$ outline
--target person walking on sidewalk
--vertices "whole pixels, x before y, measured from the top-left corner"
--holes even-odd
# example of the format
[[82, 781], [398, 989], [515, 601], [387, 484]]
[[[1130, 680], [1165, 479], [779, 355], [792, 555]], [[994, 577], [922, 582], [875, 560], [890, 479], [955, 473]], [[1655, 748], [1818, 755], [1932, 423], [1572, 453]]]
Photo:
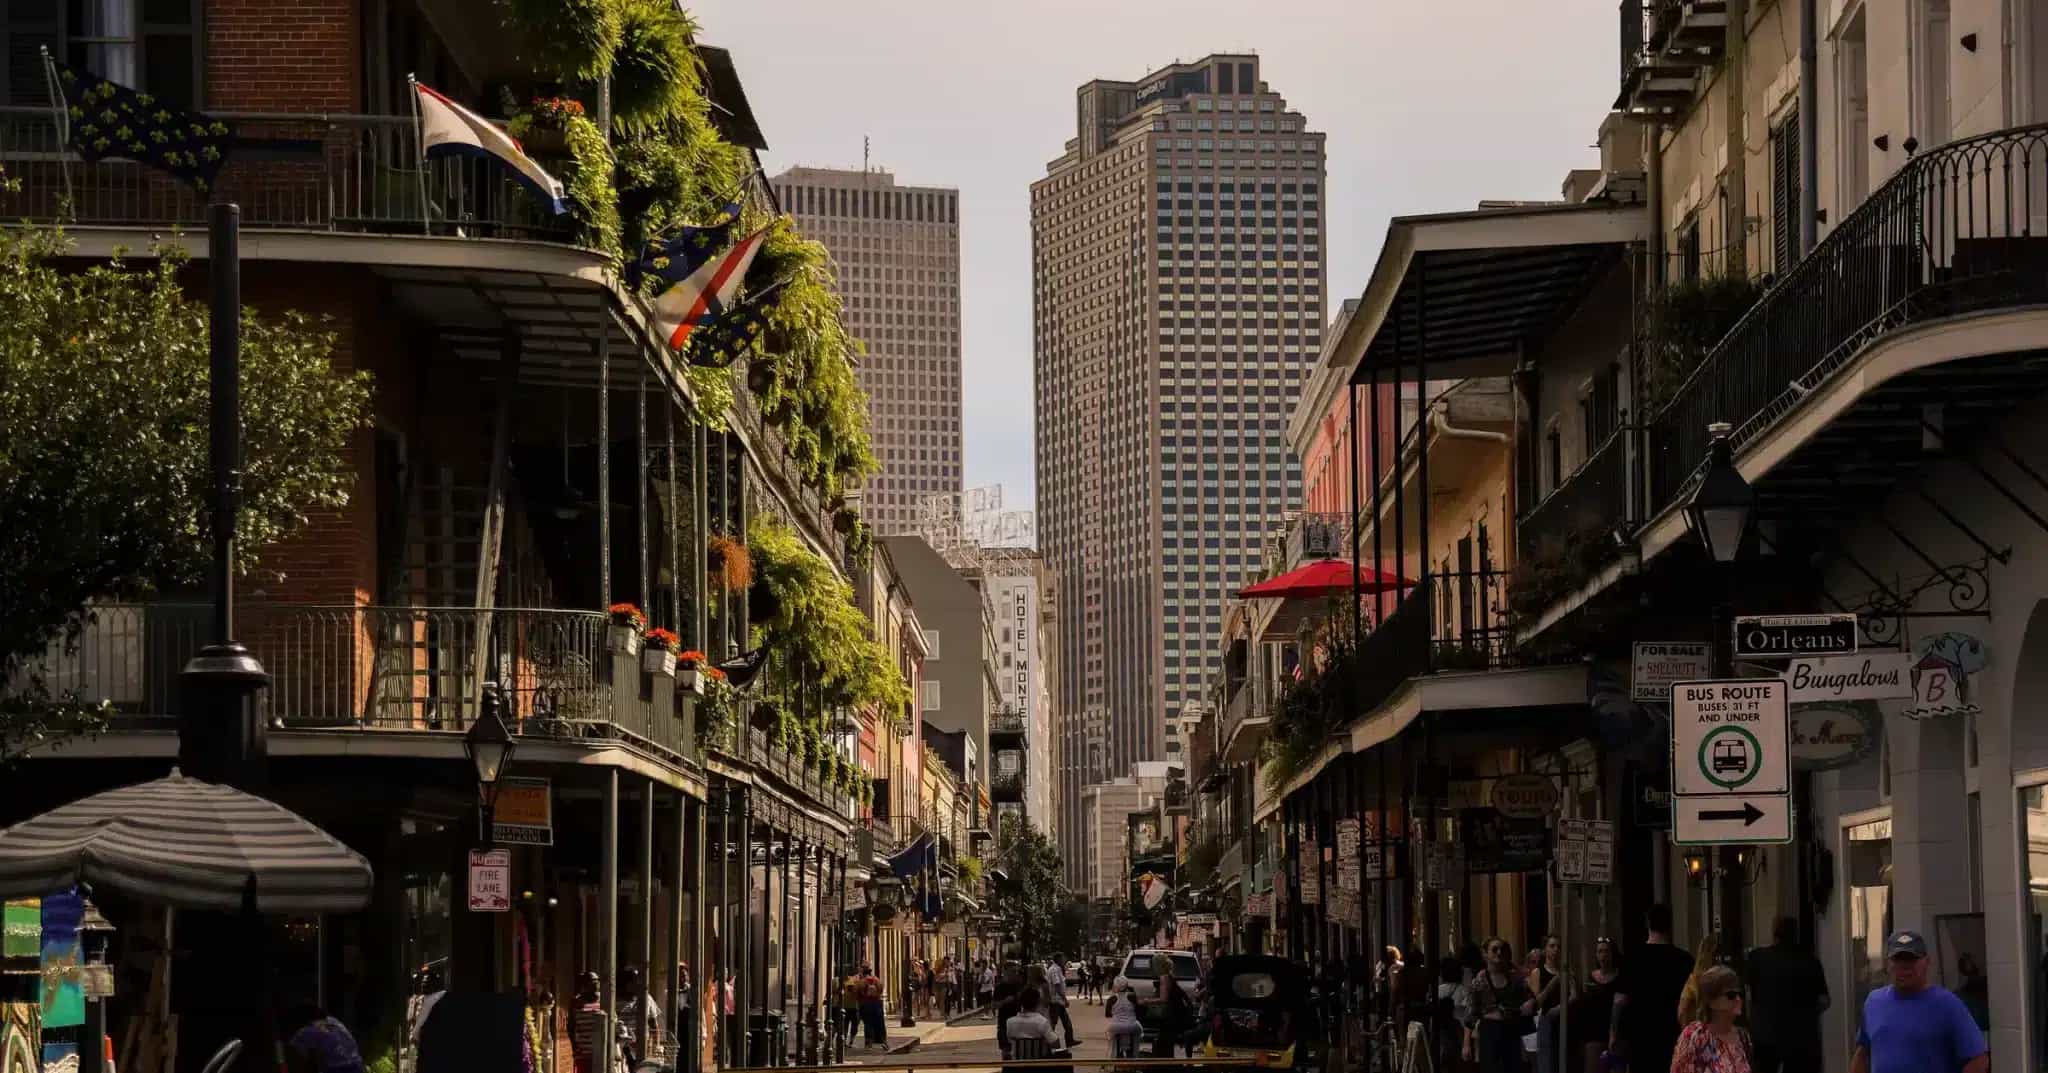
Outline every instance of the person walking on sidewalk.
[[1745, 962], [1753, 1000], [1747, 1008], [1755, 1044], [1754, 1066], [1756, 1073], [1790, 1073], [1820, 1069], [1822, 1058], [1820, 1016], [1831, 1004], [1825, 973], [1818, 959], [1802, 944], [1797, 918], [1781, 917], [1775, 924], [1772, 945], [1751, 950]]
[[1056, 956], [1048, 960], [1045, 967], [1046, 997], [1050, 1012], [1049, 1019], [1057, 1023], [1063, 1030], [1068, 1048], [1074, 1047], [1078, 1041], [1070, 1014], [1066, 986], [1066, 976], [1058, 957]]
[[1736, 1022], [1744, 1015], [1744, 994], [1739, 976], [1729, 967], [1716, 965], [1699, 974], [1696, 1019], [1685, 1025], [1677, 1041], [1670, 1067], [1671, 1073], [1751, 1073], [1752, 1044], [1748, 1035]]
[[1930, 981], [1926, 942], [1918, 932], [1900, 931], [1885, 945], [1892, 984], [1871, 992], [1866, 999], [1850, 1068], [1851, 1073], [1989, 1073], [1990, 1063], [1987, 1042], [1962, 999]]
[[860, 982], [860, 1010], [865, 1029], [865, 1044], [871, 1048], [887, 1046], [887, 1028], [884, 1010], [884, 989], [880, 979], [869, 966], [863, 964]]
[[1610, 1050], [1621, 1050], [1631, 1070], [1656, 1072], [1668, 1068], [1678, 1032], [1677, 1014], [1679, 997], [1691, 975], [1694, 960], [1671, 942], [1672, 918], [1668, 904], [1652, 904], [1646, 913], [1647, 935], [1645, 942], [1626, 955], [1617, 985], [1615, 1004], [1618, 1030], [1610, 1041]]

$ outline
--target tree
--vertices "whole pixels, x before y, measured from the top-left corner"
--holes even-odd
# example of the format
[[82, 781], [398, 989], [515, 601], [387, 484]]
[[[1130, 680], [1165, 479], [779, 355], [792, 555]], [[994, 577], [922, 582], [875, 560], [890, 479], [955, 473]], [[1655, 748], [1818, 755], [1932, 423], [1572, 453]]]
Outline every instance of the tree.
[[[151, 263], [106, 262], [77, 272], [56, 267], [69, 246], [60, 232], [32, 229], [0, 237], [0, 609], [0, 762], [54, 736], [93, 729], [97, 713], [47, 689], [36, 669], [52, 644], [74, 643], [93, 601], [132, 599], [204, 582], [210, 561], [208, 421], [209, 311], [178, 284], [183, 257], [167, 248]], [[252, 570], [260, 550], [301, 528], [309, 512], [343, 506], [354, 477], [348, 454], [351, 438], [365, 426], [369, 395], [368, 374], [339, 372], [329, 363], [335, 340], [329, 328], [297, 313], [267, 320], [246, 309], [242, 315], [241, 385], [244, 455], [241, 480], [239, 570]]]
[[1013, 936], [1023, 959], [1034, 959], [1051, 950], [1040, 951], [1040, 944], [1053, 938], [1053, 926], [1060, 911], [1072, 901], [1064, 883], [1062, 859], [1055, 843], [1026, 818], [1011, 816], [1003, 822], [992, 863], [1005, 874], [996, 881], [990, 909], [1002, 919], [1004, 934]]

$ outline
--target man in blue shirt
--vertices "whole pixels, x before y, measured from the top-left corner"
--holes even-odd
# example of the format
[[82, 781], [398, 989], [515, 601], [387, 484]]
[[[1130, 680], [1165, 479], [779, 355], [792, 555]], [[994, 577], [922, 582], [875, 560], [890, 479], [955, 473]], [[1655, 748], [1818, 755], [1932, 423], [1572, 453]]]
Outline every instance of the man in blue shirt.
[[1904, 931], [1894, 934], [1885, 947], [1893, 985], [1873, 991], [1866, 999], [1850, 1073], [1988, 1073], [1990, 1065], [1986, 1040], [1963, 1002], [1948, 990], [1930, 983], [1926, 941], [1916, 932]]

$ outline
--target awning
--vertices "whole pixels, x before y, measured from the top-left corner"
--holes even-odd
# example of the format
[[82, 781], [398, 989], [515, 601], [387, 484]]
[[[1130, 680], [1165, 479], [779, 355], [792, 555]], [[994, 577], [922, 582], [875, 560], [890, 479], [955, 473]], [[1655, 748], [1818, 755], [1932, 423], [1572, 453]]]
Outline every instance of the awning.
[[1346, 375], [1328, 378], [1328, 391], [1376, 366], [1387, 370], [1400, 363], [1413, 373], [1418, 357], [1427, 356], [1427, 375], [1432, 381], [1511, 374], [1526, 347], [1545, 338], [1604, 273], [1619, 263], [1627, 245], [1646, 240], [1651, 222], [1643, 205], [1591, 202], [1507, 206], [1467, 212], [1401, 217], [1392, 220], [1372, 277], [1327, 361]]
[[1346, 594], [1352, 591], [1355, 583], [1359, 592], [1370, 594], [1412, 587], [1413, 582], [1366, 567], [1354, 567], [1349, 560], [1326, 559], [1312, 562], [1283, 574], [1247, 587], [1239, 592], [1239, 598], [1300, 599], [1317, 599]]
[[0, 831], [0, 897], [37, 897], [85, 882], [114, 889], [145, 903], [232, 912], [243, 908], [245, 896], [253, 893], [256, 909], [266, 913], [355, 912], [369, 903], [374, 877], [366, 860], [302, 817], [274, 803], [233, 788], [180, 775], [174, 770], [169, 777], [94, 795]]

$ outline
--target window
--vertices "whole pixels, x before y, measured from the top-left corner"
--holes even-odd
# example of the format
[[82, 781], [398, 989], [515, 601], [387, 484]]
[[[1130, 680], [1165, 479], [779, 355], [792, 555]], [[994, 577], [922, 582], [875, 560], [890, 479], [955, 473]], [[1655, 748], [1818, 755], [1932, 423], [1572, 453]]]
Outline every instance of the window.
[[1561, 431], [1554, 421], [1546, 436], [1546, 450], [1550, 479], [1550, 486], [1553, 490], [1562, 485], [1565, 476], [1563, 462]]
[[1841, 220], [1867, 196], [1870, 142], [1869, 119], [1869, 93], [1864, 10], [1859, 7], [1844, 23], [1836, 39], [1835, 86], [1837, 144], [1839, 153], [1837, 195], [1831, 219]]
[[198, 20], [196, 0], [11, 0], [0, 19], [0, 103], [43, 106], [49, 98], [38, 48], [48, 47], [55, 57], [123, 85], [154, 94], [168, 107], [193, 108], [199, 104], [200, 71], [197, 61]]
[[926, 659], [934, 661], [940, 659], [941, 644], [939, 631], [934, 629], [928, 629], [923, 631], [926, 653]]
[[1789, 115], [1769, 129], [1770, 144], [1772, 243], [1773, 265], [1779, 274], [1789, 270], [1798, 258], [1798, 212], [1800, 169], [1796, 115]]
[[1688, 216], [1679, 229], [1676, 247], [1677, 271], [1680, 279], [1690, 281], [1700, 279], [1701, 259], [1699, 224], [1697, 213]]
[[928, 680], [922, 683], [922, 708], [926, 711], [934, 711], [941, 708], [942, 702], [941, 682]]
[[1950, 28], [1950, 0], [1918, 0], [1918, 40], [1914, 43], [1917, 51], [1918, 101], [1921, 112], [1918, 137], [1923, 150], [1945, 143], [1951, 135]]

